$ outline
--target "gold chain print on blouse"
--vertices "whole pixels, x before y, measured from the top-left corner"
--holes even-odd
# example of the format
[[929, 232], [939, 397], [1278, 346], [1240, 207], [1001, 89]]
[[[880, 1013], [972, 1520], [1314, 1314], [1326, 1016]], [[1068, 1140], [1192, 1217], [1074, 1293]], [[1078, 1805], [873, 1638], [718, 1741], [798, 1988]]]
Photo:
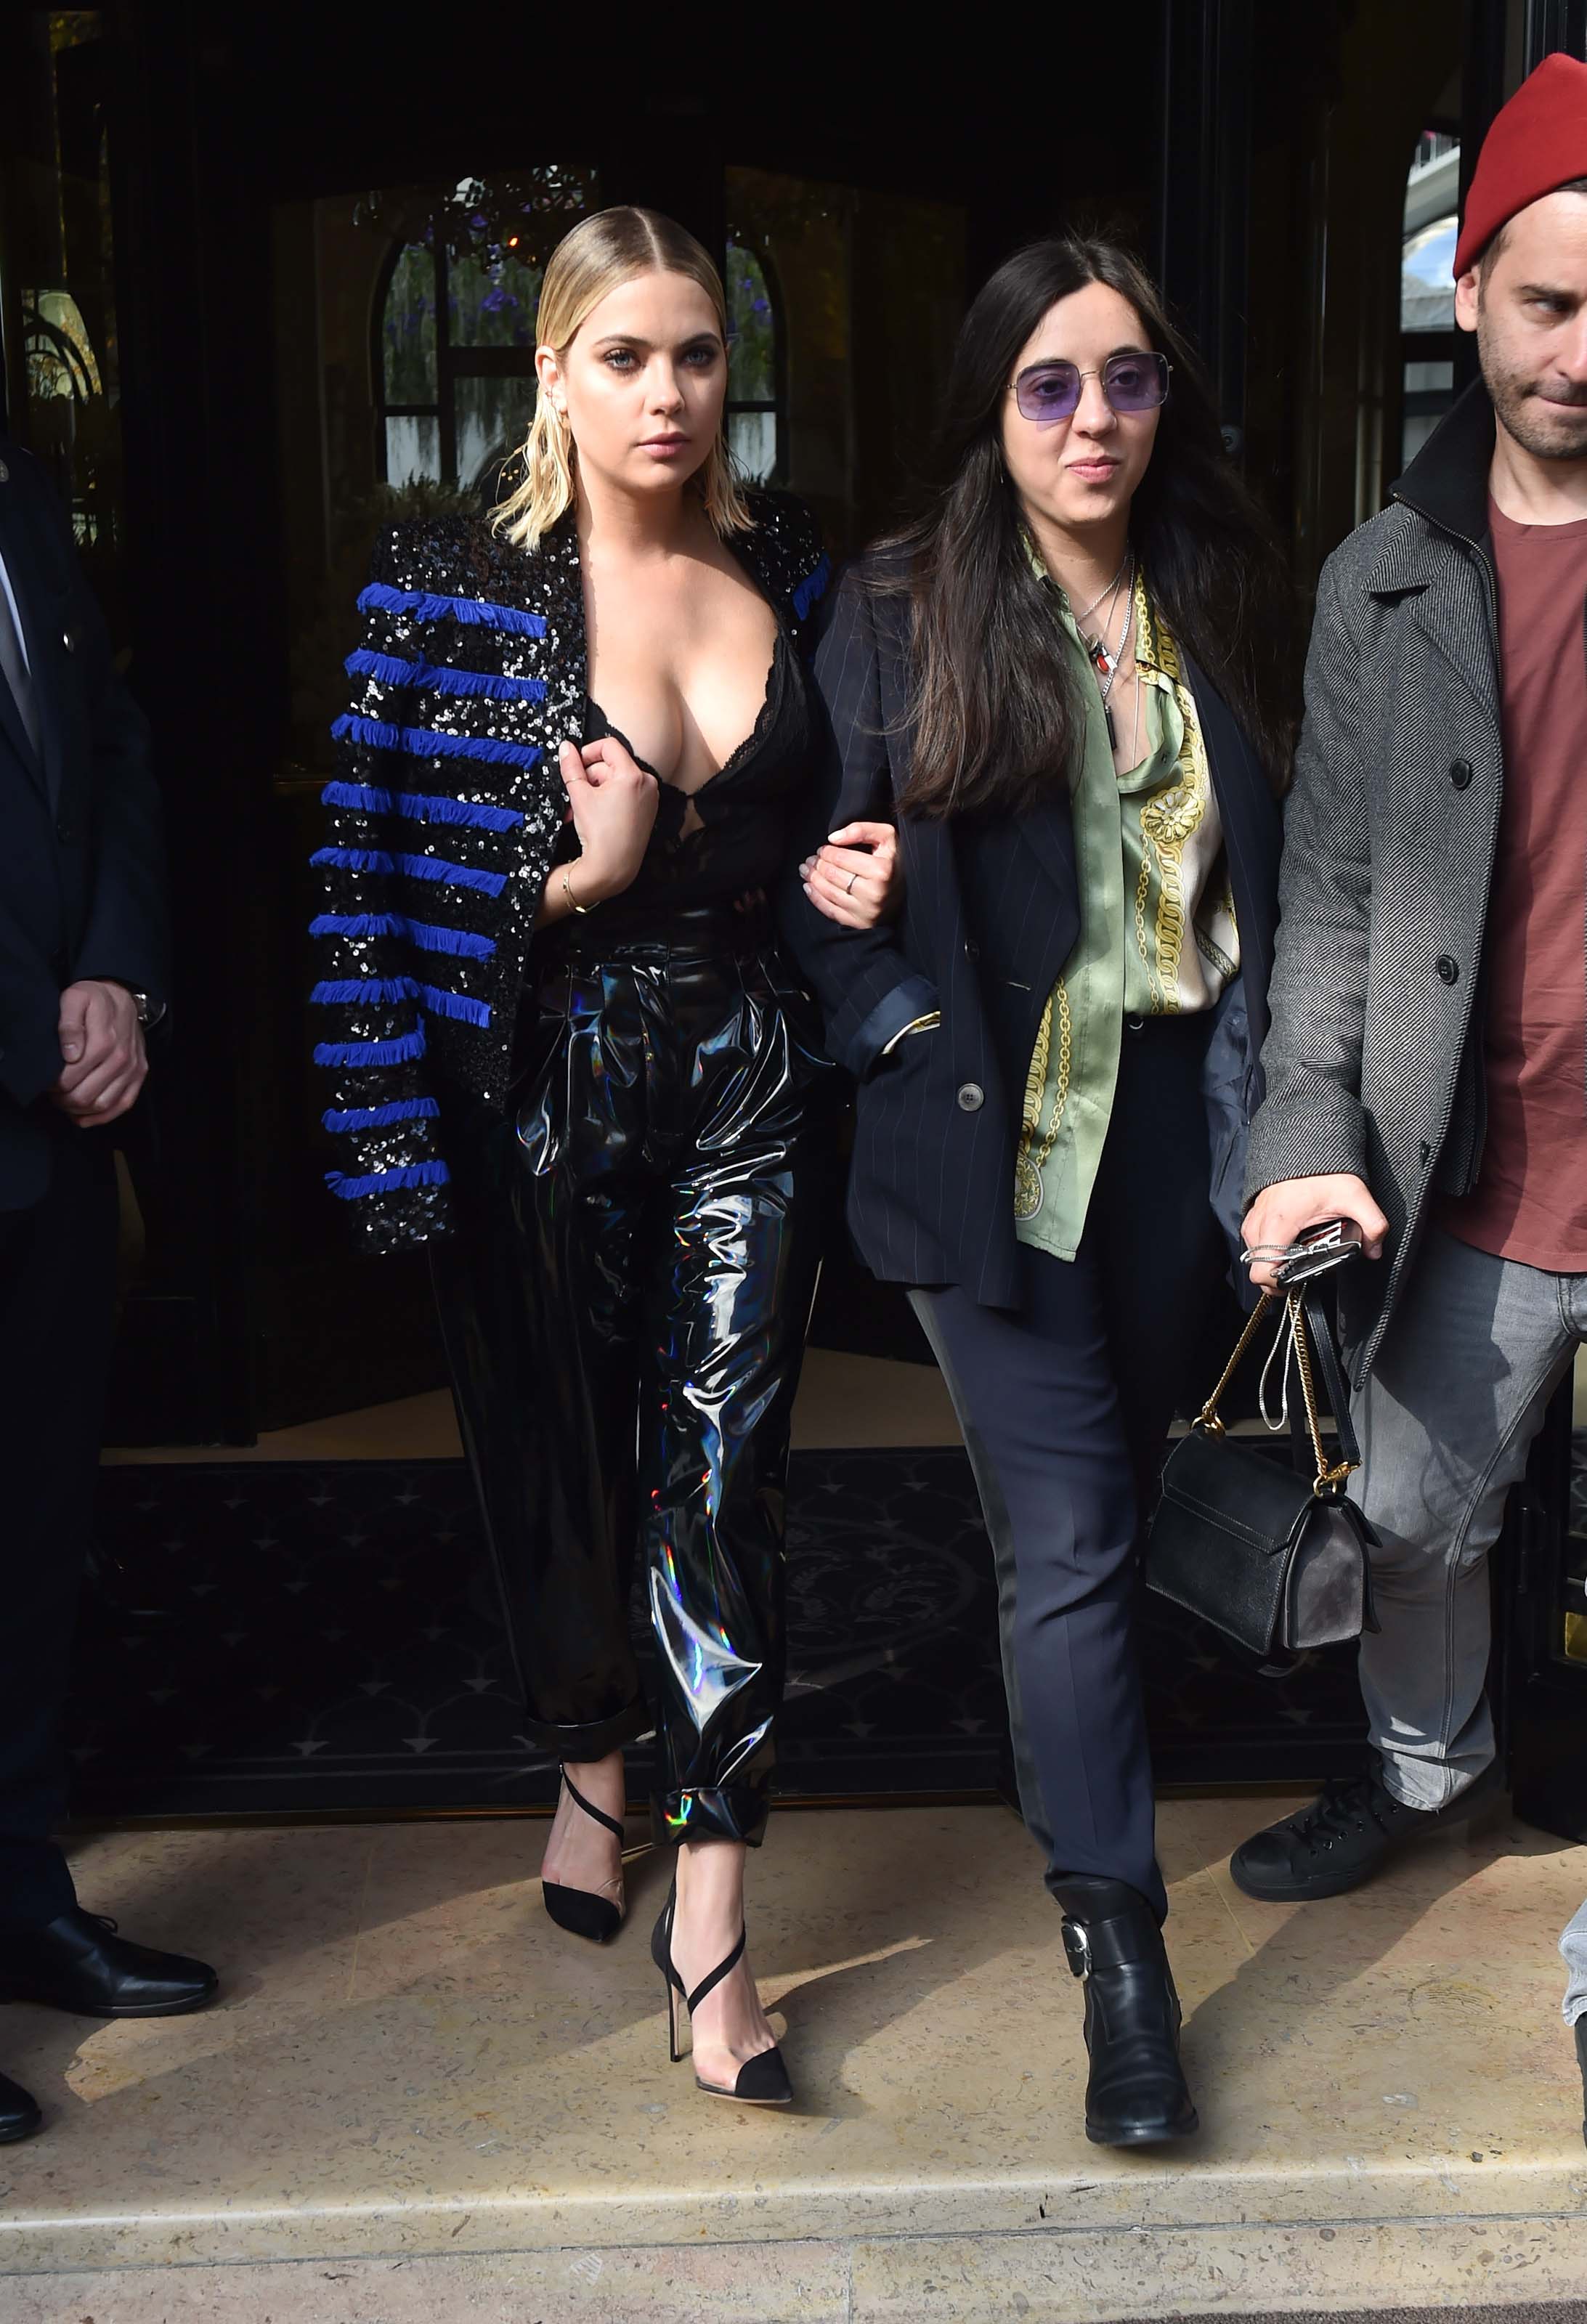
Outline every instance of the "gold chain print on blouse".
[[[1204, 822], [1211, 786], [1201, 762], [1200, 737], [1193, 697], [1185, 685], [1176, 649], [1167, 629], [1155, 620], [1143, 579], [1138, 573], [1136, 586], [1136, 620], [1141, 661], [1154, 664], [1173, 688], [1183, 723], [1178, 779], [1145, 803], [1140, 810], [1141, 859], [1135, 896], [1135, 935], [1139, 955], [1148, 978], [1155, 1013], [1176, 1013], [1181, 1006], [1180, 974], [1186, 923], [1183, 860], [1184, 847]], [[1155, 872], [1158, 893], [1153, 946], [1148, 947], [1147, 910]]]
[[[1043, 1013], [1028, 1076], [1015, 1174], [1014, 1212], [1016, 1218], [1033, 1218], [1041, 1207], [1044, 1190], [1042, 1173], [1056, 1141], [1067, 1101], [1072, 1073], [1073, 1024], [1067, 989], [1060, 977]], [[1050, 1054], [1051, 1034], [1055, 1012], [1059, 1024], [1059, 1050], [1056, 1087], [1049, 1122], [1037, 1143]]]

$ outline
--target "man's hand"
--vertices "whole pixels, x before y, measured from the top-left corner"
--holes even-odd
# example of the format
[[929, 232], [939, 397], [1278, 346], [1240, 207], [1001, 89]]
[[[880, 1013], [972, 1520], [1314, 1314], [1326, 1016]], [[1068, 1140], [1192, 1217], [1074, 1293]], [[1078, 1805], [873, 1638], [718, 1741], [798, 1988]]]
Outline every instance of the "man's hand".
[[[1374, 1259], [1380, 1256], [1389, 1223], [1364, 1182], [1355, 1175], [1334, 1175], [1278, 1182], [1258, 1195], [1242, 1223], [1246, 1249], [1263, 1245], [1289, 1246], [1306, 1227], [1338, 1218], [1352, 1221], [1361, 1228], [1364, 1255]], [[1275, 1261], [1262, 1261], [1250, 1267], [1250, 1281], [1260, 1290], [1275, 1288]]]
[[103, 1126], [128, 1111], [137, 1098], [147, 1073], [145, 1047], [134, 997], [125, 986], [106, 981], [88, 980], [69, 985], [60, 995], [58, 1031], [64, 1069], [47, 1094], [79, 1128]]

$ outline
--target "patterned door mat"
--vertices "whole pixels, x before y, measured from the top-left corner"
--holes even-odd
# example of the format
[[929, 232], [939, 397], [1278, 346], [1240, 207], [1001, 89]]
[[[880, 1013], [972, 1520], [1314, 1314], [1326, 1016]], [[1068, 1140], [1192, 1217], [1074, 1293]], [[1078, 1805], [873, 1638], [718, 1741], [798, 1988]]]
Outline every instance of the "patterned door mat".
[[[79, 1816], [495, 1806], [549, 1799], [552, 1771], [524, 1738], [468, 1476], [462, 1462], [126, 1465], [101, 1475], [97, 1571], [87, 1594], [69, 1719]], [[798, 1453], [789, 1492], [789, 1688], [780, 1742], [780, 1789], [797, 1795], [933, 1794], [996, 1787], [1006, 1734], [990, 1554], [965, 1456], [948, 1449]], [[1349, 1649], [1315, 1656], [1282, 1682], [1260, 1675], [1193, 1619], [1142, 1594], [1142, 1644], [1159, 1780], [1215, 1782], [1316, 1775], [1360, 1758], [1362, 1727]], [[636, 1795], [649, 1775], [642, 1745], [632, 1761]], [[641, 1605], [635, 1632], [648, 1657]]]

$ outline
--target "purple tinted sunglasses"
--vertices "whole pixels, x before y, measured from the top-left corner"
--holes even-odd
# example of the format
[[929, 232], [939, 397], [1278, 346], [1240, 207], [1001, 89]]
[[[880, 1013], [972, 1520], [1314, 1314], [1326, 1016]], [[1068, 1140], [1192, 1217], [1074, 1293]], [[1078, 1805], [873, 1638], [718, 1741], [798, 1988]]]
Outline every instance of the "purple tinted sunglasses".
[[1098, 373], [1084, 372], [1067, 360], [1053, 360], [1032, 364], [1019, 374], [1012, 387], [1020, 415], [1039, 425], [1072, 418], [1078, 408], [1085, 377], [1099, 376], [1106, 401], [1115, 414], [1137, 414], [1160, 407], [1167, 398], [1171, 365], [1163, 355], [1125, 353], [1111, 356]]

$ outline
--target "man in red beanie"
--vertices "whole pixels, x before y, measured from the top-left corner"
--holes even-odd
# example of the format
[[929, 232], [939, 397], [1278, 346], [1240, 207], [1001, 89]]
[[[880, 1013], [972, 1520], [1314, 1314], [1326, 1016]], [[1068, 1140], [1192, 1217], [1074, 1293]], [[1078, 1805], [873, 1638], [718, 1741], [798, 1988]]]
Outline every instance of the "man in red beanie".
[[[1476, 337], [1481, 372], [1398, 484], [1392, 503], [1334, 552], [1321, 579], [1287, 839], [1263, 1105], [1252, 1127], [1245, 1234], [1259, 1284], [1306, 1227], [1341, 1216], [1358, 1223], [1368, 1253], [1340, 1274], [1341, 1318], [1364, 1465], [1355, 1485], [1373, 1528], [1378, 1631], [1363, 1638], [1360, 1667], [1376, 1763], [1237, 1849], [1231, 1872], [1246, 1894], [1279, 1902], [1334, 1895], [1364, 1881], [1405, 1845], [1464, 1814], [1495, 1750], [1485, 1687], [1490, 1640], [1486, 1558], [1549, 1399], [1587, 1334], [1587, 64], [1550, 56], [1496, 120], [1478, 162], [1455, 261], [1457, 323]], [[1577, 1980], [1578, 2043], [1587, 2066], [1587, 1977]]]

